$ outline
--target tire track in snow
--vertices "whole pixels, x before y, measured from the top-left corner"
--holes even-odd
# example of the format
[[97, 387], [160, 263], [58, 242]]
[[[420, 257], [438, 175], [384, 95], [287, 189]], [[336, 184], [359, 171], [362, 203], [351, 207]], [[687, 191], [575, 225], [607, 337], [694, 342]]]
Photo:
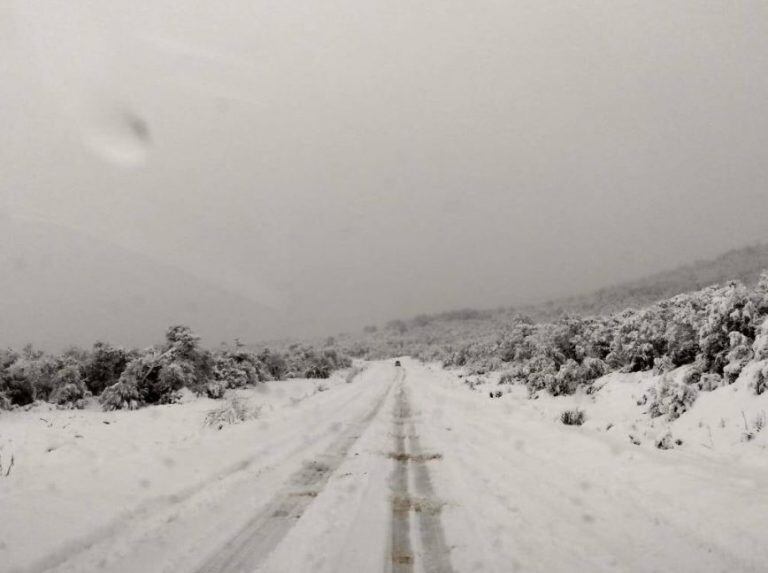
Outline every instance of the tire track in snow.
[[[410, 538], [411, 528], [410, 515], [412, 511], [416, 514], [421, 545], [421, 567], [425, 573], [453, 573], [449, 555], [449, 551], [440, 519], [441, 503], [436, 497], [427, 466], [428, 461], [442, 457], [426, 455], [421, 446], [412, 417], [407, 395], [403, 382], [406, 376], [403, 369], [394, 409], [394, 425], [395, 449], [392, 456], [396, 461], [392, 479], [393, 496], [392, 503], [391, 566], [393, 573], [412, 573], [415, 560]], [[409, 467], [412, 468], [413, 480], [416, 497], [409, 495]], [[405, 449], [406, 437], [410, 446], [410, 453]]]
[[404, 378], [404, 371], [399, 371], [398, 376], [399, 385], [393, 413], [394, 437], [394, 452], [395, 466], [392, 477], [392, 499], [390, 552], [391, 566], [392, 573], [411, 573], [413, 569], [413, 552], [410, 540], [410, 499], [408, 495], [408, 466], [405, 460], [406, 452], [404, 427], [406, 419], [410, 416], [410, 412], [402, 382]]
[[[260, 448], [253, 454], [244, 459], [231, 464], [220, 471], [174, 493], [152, 497], [142, 502], [136, 507], [123, 512], [99, 528], [81, 537], [69, 541], [60, 547], [27, 565], [12, 568], [8, 573], [43, 573], [61, 567], [66, 567], [99, 545], [107, 543], [117, 538], [127, 530], [137, 527], [146, 530], [145, 521], [162, 512], [180, 506], [211, 487], [231, 479], [249, 479], [244, 474], [250, 474], [251, 478], [260, 476], [263, 472], [272, 470], [275, 464], [260, 467], [256, 464], [262, 459], [264, 450]], [[346, 398], [339, 404], [338, 410], [355, 401], [357, 394]], [[289, 439], [267, 446], [271, 448], [290, 443]], [[299, 452], [298, 447], [287, 451], [290, 455]], [[319, 438], [313, 437], [310, 442], [315, 443]], [[74, 564], [75, 570], [79, 570], [80, 564]]]
[[336, 438], [325, 451], [292, 475], [284, 489], [280, 492], [227, 543], [198, 569], [196, 573], [240, 573], [254, 571], [280, 542], [326, 485], [331, 476], [340, 465], [362, 433], [379, 412], [392, 386], [391, 382], [387, 388], [376, 401], [374, 407], [359, 421], [351, 425]]
[[440, 512], [442, 504], [436, 497], [427, 466], [426, 458], [428, 459], [421, 447], [412, 420], [409, 425], [410, 433], [410, 443], [413, 458], [419, 458], [426, 461], [413, 462], [414, 483], [417, 495], [426, 502], [424, 507], [418, 512], [419, 528], [421, 541], [424, 551], [424, 572], [429, 573], [451, 573], [452, 569], [449, 557], [449, 550], [440, 518]]

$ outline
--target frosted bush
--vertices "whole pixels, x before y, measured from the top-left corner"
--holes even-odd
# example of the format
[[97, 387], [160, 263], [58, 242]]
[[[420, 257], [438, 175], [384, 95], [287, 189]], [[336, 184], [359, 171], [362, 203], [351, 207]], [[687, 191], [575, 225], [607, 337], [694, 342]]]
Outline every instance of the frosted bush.
[[753, 371], [752, 375], [752, 379], [749, 384], [754, 391], [756, 395], [760, 395], [768, 389], [768, 360], [764, 360], [759, 363], [758, 364]]
[[557, 373], [549, 382], [547, 389], [551, 394], [555, 396], [573, 394], [576, 389], [584, 380], [584, 374], [579, 364], [574, 359], [570, 359], [562, 366], [561, 366]]
[[522, 367], [521, 372], [523, 378], [530, 392], [535, 392], [539, 390], [546, 389], [554, 387], [556, 383], [557, 367], [553, 360], [544, 356], [536, 356], [530, 360]]
[[78, 384], [70, 383], [59, 387], [51, 395], [50, 401], [57, 405], [62, 406], [81, 409], [85, 407], [87, 399], [91, 397], [90, 393], [86, 388], [84, 384]]
[[580, 409], [576, 408], [577, 409], [566, 410], [561, 413], [560, 419], [563, 424], [568, 425], [574, 425], [581, 426], [585, 421], [586, 417], [584, 411]]
[[499, 380], [499, 384], [514, 384], [520, 382], [515, 370], [511, 370], [506, 372], [501, 375]]
[[731, 339], [732, 333], [740, 333], [748, 338], [753, 337], [755, 328], [754, 320], [756, 313], [755, 308], [749, 297], [747, 289], [741, 284], [737, 282], [732, 282], [723, 287], [712, 287], [703, 291], [702, 296], [708, 300], [698, 332], [701, 354], [706, 370], [720, 374], [728, 363], [727, 355], [732, 348]]
[[725, 384], [723, 377], [717, 374], [711, 373], [704, 373], [700, 378], [698, 382], [698, 386], [700, 390], [705, 391], [711, 391], [717, 389]]
[[669, 372], [675, 368], [675, 365], [671, 357], [665, 355], [665, 356], [655, 358], [654, 360], [653, 373], [656, 375], [665, 374]]
[[69, 363], [59, 368], [52, 378], [52, 383], [53, 389], [48, 398], [49, 401], [60, 406], [83, 408], [85, 405], [85, 400], [92, 395], [88, 390], [82, 375], [82, 369], [80, 365], [76, 363]]
[[758, 329], [755, 340], [753, 344], [754, 360], [763, 360], [768, 359], [768, 318], [766, 318]]
[[219, 399], [223, 398], [227, 390], [227, 386], [224, 382], [216, 380], [206, 383], [203, 388], [205, 395], [209, 398], [215, 399]]
[[670, 432], [666, 432], [666, 433], [656, 440], [655, 444], [656, 448], [663, 450], [668, 450], [672, 449], [676, 446], [682, 445], [682, 441], [678, 439], [674, 439]]
[[730, 350], [726, 356], [726, 364], [723, 370], [725, 380], [730, 384], [735, 382], [742, 370], [750, 361], [753, 357], [752, 344], [750, 340], [742, 334], [737, 332], [730, 333]]
[[[239, 388], [248, 385], [255, 385], [260, 381], [270, 378], [266, 368], [255, 354], [242, 349], [224, 350], [213, 356], [212, 377], [225, 388]], [[205, 392], [210, 395], [206, 384]]]
[[261, 406], [249, 406], [247, 402], [237, 397], [232, 397], [223, 406], [211, 410], [207, 413], [204, 421], [205, 425], [221, 429], [226, 425], [236, 424], [257, 418], [261, 410]]
[[121, 380], [105, 389], [101, 395], [99, 400], [104, 410], [108, 411], [121, 409], [134, 410], [144, 405], [134, 380], [130, 379], [123, 379], [121, 376]]
[[117, 382], [122, 372], [130, 359], [129, 355], [122, 348], [114, 347], [108, 344], [101, 342], [96, 342], [90, 355], [85, 362], [84, 367], [84, 373], [85, 383], [89, 391], [95, 395], [99, 395], [107, 387]]
[[602, 359], [591, 357], [586, 357], [582, 363], [582, 367], [584, 376], [587, 381], [592, 381], [607, 374], [611, 370]]
[[53, 378], [56, 372], [56, 365], [52, 359], [37, 355], [31, 356], [27, 352], [27, 356], [20, 357], [5, 370], [2, 380], [4, 393], [15, 405], [28, 405], [37, 400], [48, 400], [54, 388]]
[[695, 401], [698, 394], [698, 389], [694, 386], [675, 381], [670, 376], [663, 376], [657, 386], [648, 390], [648, 398], [650, 403], [649, 414], [653, 417], [665, 416], [670, 421], [677, 419], [690, 408]]

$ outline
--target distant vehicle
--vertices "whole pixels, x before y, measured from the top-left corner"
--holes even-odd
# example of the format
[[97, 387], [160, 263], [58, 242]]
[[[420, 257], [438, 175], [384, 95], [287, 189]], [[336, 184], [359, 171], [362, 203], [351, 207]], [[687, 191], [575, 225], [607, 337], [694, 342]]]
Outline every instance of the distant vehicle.
[[398, 360], [395, 361], [395, 366], [398, 367], [400, 367], [401, 366], [401, 362]]

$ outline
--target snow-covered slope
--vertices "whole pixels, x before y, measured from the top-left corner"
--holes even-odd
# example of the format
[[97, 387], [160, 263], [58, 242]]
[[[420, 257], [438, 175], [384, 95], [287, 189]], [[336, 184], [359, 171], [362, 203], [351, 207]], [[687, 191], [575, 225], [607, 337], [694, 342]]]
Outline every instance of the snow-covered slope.
[[753, 375], [763, 364], [755, 361], [746, 367], [735, 383], [707, 392], [700, 392], [688, 411], [671, 421], [667, 416], [652, 416], [649, 410], [653, 393], [665, 377], [675, 381], [683, 377], [690, 366], [681, 367], [665, 375], [656, 375], [651, 372], [625, 373], [614, 372], [596, 380], [590, 393], [580, 390], [572, 395], [552, 396], [542, 390], [531, 399], [527, 389], [521, 385], [498, 385], [498, 373], [488, 376], [465, 376], [460, 370], [457, 374], [464, 386], [493, 401], [489, 394], [501, 392], [500, 400], [544, 421], [559, 425], [561, 414], [567, 410], [582, 410], [586, 416], [580, 431], [608, 434], [645, 449], [658, 449], [663, 438], [669, 435], [662, 447], [667, 447], [684, 456], [691, 454], [713, 456], [768, 468], [768, 430], [764, 431], [768, 421], [768, 392], [756, 396], [753, 385]]
[[[626, 400], [648, 383], [638, 378], [606, 381], [616, 390], [594, 400], [587, 396], [530, 400], [516, 391], [491, 400], [485, 387], [468, 392], [463, 381], [435, 366], [420, 375], [420, 384], [412, 384], [414, 402], [422, 404], [422, 441], [430, 450], [445, 452], [434, 484], [448, 504], [443, 513], [447, 538], [455, 544], [452, 554], [454, 570], [569, 572], [578, 571], [648, 572], [653, 571], [764, 571], [768, 554], [764, 542], [764, 513], [768, 503], [768, 467], [765, 463], [765, 442], [742, 443], [731, 456], [704, 448], [686, 447], [664, 452], [649, 444], [634, 445], [623, 431], [604, 431], [604, 424], [634, 424], [633, 415], [642, 415], [634, 402]], [[562, 425], [558, 420], [560, 411], [575, 404], [583, 407], [594, 422], [580, 427]]]
[[621, 311], [627, 308], [641, 308], [681, 293], [698, 290], [713, 284], [719, 284], [733, 280], [738, 280], [749, 286], [756, 284], [761, 273], [768, 268], [768, 244], [758, 244], [728, 251], [714, 258], [699, 260], [687, 265], [654, 274], [640, 279], [602, 288], [592, 293], [551, 301], [544, 305], [531, 308], [531, 314], [550, 319], [563, 310], [585, 315], [604, 314]]
[[53, 224], [2, 216], [0, 220], [0, 345], [19, 347], [29, 341], [47, 348], [58, 349], [72, 344], [89, 345], [99, 339], [125, 345], [144, 347], [157, 340], [170, 324], [189, 324], [211, 345], [238, 337], [245, 340], [279, 335], [275, 312], [265, 306], [171, 267], [108, 243]]
[[[330, 412], [345, 416], [349, 402], [360, 393], [360, 385], [346, 384], [341, 373], [326, 381], [297, 380], [264, 383], [253, 389], [234, 392], [253, 419], [221, 427], [206, 424], [207, 413], [226, 406], [226, 401], [187, 396], [182, 404], [150, 407], [135, 411], [101, 412], [97, 405], [87, 410], [58, 410], [43, 403], [31, 409], [0, 413], [0, 488], [0, 570], [42, 571], [64, 565], [71, 559], [108, 540], [114, 557], [128, 550], [146, 528], [157, 528], [177, 512], [204, 512], [218, 496], [274, 464], [290, 465], [299, 451], [298, 462], [322, 445], [329, 435]], [[70, 570], [90, 570], [91, 565], [80, 563]], [[157, 571], [151, 563], [133, 571]]]

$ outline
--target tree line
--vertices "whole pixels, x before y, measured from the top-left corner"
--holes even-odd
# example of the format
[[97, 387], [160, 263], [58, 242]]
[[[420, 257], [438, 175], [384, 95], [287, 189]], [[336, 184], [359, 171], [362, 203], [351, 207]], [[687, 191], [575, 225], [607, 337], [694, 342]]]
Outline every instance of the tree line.
[[328, 378], [333, 371], [351, 365], [350, 358], [332, 348], [317, 349], [310, 346], [294, 344], [281, 353], [267, 348], [257, 352], [237, 343], [211, 351], [200, 346], [200, 338], [187, 326], [177, 325], [169, 328], [162, 343], [142, 350], [128, 349], [98, 341], [90, 350], [71, 348], [59, 354], [46, 353], [29, 345], [18, 351], [10, 349], [0, 350], [0, 410], [45, 401], [64, 407], [83, 408], [92, 397], [97, 399], [105, 410], [134, 409], [153, 404], [171, 403], [179, 399], [181, 388], [187, 388], [199, 395], [221, 399], [227, 389], [253, 385], [266, 381], [297, 377], [314, 378]]

